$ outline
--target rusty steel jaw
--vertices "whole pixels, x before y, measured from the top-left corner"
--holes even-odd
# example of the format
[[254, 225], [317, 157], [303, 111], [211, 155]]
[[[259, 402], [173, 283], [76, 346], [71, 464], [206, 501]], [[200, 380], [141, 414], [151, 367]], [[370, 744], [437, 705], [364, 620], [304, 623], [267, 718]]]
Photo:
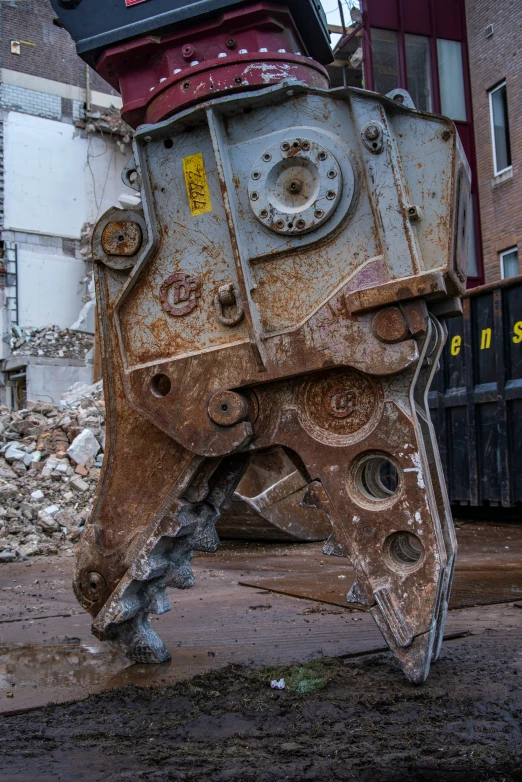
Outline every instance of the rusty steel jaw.
[[295, 466], [303, 504], [329, 516], [333, 531], [324, 552], [349, 558], [357, 577], [346, 602], [367, 604], [396, 659], [412, 682], [423, 682], [440, 650], [456, 548], [450, 511], [426, 395], [444, 343], [445, 328], [433, 313], [450, 312], [464, 281], [469, 170], [451, 121], [407, 109], [385, 98], [358, 90], [323, 91], [292, 82], [240, 97], [218, 99], [137, 132], [134, 159], [123, 174], [142, 194], [142, 208], [108, 211], [95, 229], [93, 244], [108, 416], [108, 449], [92, 519], [83, 534], [76, 562], [75, 588], [78, 599], [94, 617], [94, 632], [140, 662], [161, 662], [170, 656], [146, 618], [169, 609], [166, 587], [188, 588], [195, 582], [189, 562], [195, 551], [213, 551], [219, 543], [213, 526], [255, 454], [281, 447]]

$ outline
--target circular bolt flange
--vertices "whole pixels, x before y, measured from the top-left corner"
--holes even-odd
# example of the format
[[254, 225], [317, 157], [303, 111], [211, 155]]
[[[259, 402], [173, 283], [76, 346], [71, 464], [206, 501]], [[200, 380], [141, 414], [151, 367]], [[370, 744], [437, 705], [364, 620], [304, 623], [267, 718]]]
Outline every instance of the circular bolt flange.
[[248, 412], [248, 406], [246, 400], [241, 396], [235, 392], [226, 390], [214, 393], [209, 400], [207, 408], [210, 419], [215, 423], [221, 426], [231, 426], [236, 424], [245, 418]]
[[[284, 235], [302, 235], [316, 229], [332, 216], [338, 205], [343, 189], [343, 173], [332, 151], [326, 149], [319, 141], [294, 137], [274, 144], [264, 150], [252, 166], [248, 186], [250, 204], [254, 214], [267, 228]], [[349, 190], [354, 190], [349, 177], [347, 185]]]
[[106, 589], [107, 583], [104, 577], [99, 572], [89, 572], [82, 577], [79, 583], [79, 587], [80, 591], [85, 598], [91, 602], [95, 602], [98, 601]]
[[124, 221], [120, 222], [109, 222], [103, 231], [101, 241], [103, 250], [107, 255], [118, 256], [132, 256], [136, 254], [140, 248], [142, 243], [142, 230], [138, 224], [130, 221]]
[[375, 336], [381, 341], [385, 343], [392, 344], [400, 342], [406, 339], [409, 334], [409, 330], [403, 315], [398, 307], [389, 307], [376, 313], [373, 320], [373, 331]]

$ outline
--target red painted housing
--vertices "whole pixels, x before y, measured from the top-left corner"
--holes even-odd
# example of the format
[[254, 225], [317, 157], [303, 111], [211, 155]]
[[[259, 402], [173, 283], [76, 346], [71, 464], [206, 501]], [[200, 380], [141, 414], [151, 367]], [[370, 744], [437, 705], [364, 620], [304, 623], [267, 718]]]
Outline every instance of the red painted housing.
[[326, 69], [308, 56], [294, 21], [288, 9], [268, 3], [258, 3], [229, 11], [204, 23], [184, 27], [161, 37], [150, 35], [107, 49], [97, 64], [97, 72], [121, 93], [123, 101], [122, 118], [133, 127], [146, 123], [156, 123], [189, 106], [223, 94], [255, 89], [285, 80], [293, 79], [315, 87], [327, 88], [329, 84]]

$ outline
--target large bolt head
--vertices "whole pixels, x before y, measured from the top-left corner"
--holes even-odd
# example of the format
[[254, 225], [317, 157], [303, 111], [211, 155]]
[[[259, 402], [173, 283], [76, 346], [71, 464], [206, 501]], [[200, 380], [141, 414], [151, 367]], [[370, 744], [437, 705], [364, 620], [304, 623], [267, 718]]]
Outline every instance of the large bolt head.
[[365, 135], [368, 140], [372, 141], [376, 140], [379, 136], [379, 129], [377, 125], [371, 124], [366, 127], [365, 131]]
[[232, 391], [227, 390], [215, 392], [210, 398], [207, 408], [210, 419], [215, 423], [221, 426], [231, 426], [237, 424], [247, 416], [248, 410], [248, 406], [246, 401], [242, 396]]
[[106, 226], [102, 233], [101, 242], [103, 250], [107, 255], [118, 256], [132, 256], [136, 254], [140, 248], [142, 243], [142, 231], [140, 227], [137, 223], [129, 221], [123, 221], [119, 222], [109, 222]]
[[409, 330], [407, 324], [399, 308], [397, 307], [388, 307], [376, 313], [373, 320], [373, 331], [375, 336], [381, 341], [385, 343], [391, 344], [403, 341], [409, 336]]

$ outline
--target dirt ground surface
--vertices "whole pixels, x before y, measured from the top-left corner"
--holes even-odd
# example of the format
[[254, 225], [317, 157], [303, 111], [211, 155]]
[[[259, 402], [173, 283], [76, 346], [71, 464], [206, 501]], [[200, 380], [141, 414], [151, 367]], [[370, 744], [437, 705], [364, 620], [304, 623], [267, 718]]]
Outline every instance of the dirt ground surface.
[[[0, 782], [150, 780], [177, 780], [257, 782], [349, 779], [373, 782], [403, 780], [522, 780], [522, 601], [522, 526], [467, 525], [458, 531], [460, 549], [456, 585], [457, 607], [449, 612], [442, 654], [423, 687], [410, 686], [388, 652], [370, 614], [341, 606], [353, 573], [344, 560], [323, 558], [320, 544], [292, 545], [226, 544], [215, 554], [195, 558], [196, 587], [189, 591], [169, 590], [173, 611], [154, 620], [173, 655], [172, 662], [156, 666], [134, 665], [90, 634], [89, 617], [75, 604], [70, 587], [71, 559], [47, 559], [2, 565], [0, 576]], [[285, 690], [270, 689], [271, 680], [285, 678]], [[302, 586], [314, 583], [314, 600]]]
[[[415, 780], [522, 780], [521, 718], [522, 631], [506, 633], [490, 632], [446, 643], [428, 681], [421, 688], [408, 684], [389, 654], [375, 654], [346, 659], [326, 659], [305, 665], [274, 669], [230, 666], [163, 689], [128, 687], [90, 697], [87, 701], [57, 706], [1, 719], [0, 780], [4, 781], [99, 780], [192, 780], [256, 782], [353, 779], [371, 782]], [[270, 680], [284, 675], [288, 689], [281, 691], [270, 689]]]

